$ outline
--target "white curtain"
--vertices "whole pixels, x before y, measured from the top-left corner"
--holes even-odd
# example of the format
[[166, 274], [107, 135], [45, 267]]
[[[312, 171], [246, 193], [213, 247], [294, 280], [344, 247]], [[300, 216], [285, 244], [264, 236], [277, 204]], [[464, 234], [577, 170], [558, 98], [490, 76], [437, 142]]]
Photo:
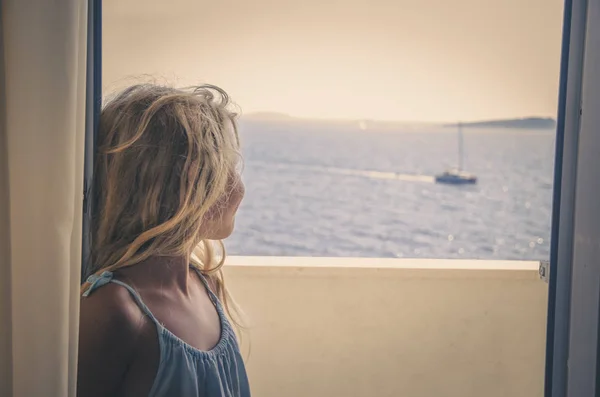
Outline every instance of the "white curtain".
[[0, 0], [1, 19], [0, 40], [0, 396], [34, 397], [75, 396], [81, 248], [81, 228], [86, 67], [87, 0]]

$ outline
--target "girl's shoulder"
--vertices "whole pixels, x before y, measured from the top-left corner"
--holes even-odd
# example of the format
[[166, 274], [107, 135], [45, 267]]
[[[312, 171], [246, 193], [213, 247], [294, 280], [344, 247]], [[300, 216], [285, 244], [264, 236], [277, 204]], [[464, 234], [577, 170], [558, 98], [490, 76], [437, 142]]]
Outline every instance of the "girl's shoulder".
[[117, 284], [109, 283], [95, 290], [87, 296], [82, 296], [80, 302], [80, 325], [95, 325], [100, 328], [91, 328], [97, 331], [120, 331], [125, 333], [132, 332], [138, 332], [138, 330], [143, 324], [143, 318], [140, 314], [140, 309], [127, 289]]
[[78, 381], [79, 395], [110, 395], [119, 384], [129, 365], [135, 351], [136, 345], [148, 322], [126, 289], [114, 283], [108, 283], [87, 296], [82, 297], [80, 301]]

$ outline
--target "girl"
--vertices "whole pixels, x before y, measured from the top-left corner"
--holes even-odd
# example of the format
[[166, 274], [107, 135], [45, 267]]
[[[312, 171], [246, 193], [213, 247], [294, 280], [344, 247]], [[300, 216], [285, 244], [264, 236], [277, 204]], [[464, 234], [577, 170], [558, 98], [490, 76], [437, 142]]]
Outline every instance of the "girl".
[[225, 314], [233, 304], [222, 279], [223, 251], [217, 259], [211, 243], [228, 237], [233, 232], [235, 215], [244, 194], [244, 187], [236, 167], [240, 161], [235, 115], [228, 110], [229, 100], [225, 92], [215, 86], [202, 86], [187, 91], [152, 85], [138, 85], [127, 89], [106, 105], [101, 114], [94, 179], [92, 234], [91, 275], [82, 286], [78, 375], [78, 396], [130, 396], [209, 397], [250, 396], [249, 385], [235, 334]]

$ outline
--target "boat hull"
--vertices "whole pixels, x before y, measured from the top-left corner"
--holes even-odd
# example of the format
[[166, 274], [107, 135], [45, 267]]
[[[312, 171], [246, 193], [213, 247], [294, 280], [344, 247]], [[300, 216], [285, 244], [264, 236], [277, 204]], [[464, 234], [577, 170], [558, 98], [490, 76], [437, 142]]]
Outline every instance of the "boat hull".
[[439, 175], [435, 177], [435, 182], [440, 184], [459, 185], [471, 185], [477, 183], [477, 178], [473, 176], [455, 176], [443, 175]]

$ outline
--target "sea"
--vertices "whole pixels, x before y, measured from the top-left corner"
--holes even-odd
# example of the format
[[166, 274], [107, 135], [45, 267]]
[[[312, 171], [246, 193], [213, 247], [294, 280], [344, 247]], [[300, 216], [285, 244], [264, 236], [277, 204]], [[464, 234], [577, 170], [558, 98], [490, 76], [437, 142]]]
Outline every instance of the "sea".
[[478, 177], [477, 185], [461, 186], [436, 184], [433, 176], [458, 163], [458, 136], [456, 128], [432, 125], [408, 125], [390, 128], [351, 123], [297, 123], [252, 121], [239, 124], [244, 161], [243, 178], [246, 185], [246, 196], [237, 215], [235, 232], [226, 242], [229, 255], [261, 256], [381, 257], [392, 258], [453, 258], [503, 260], [544, 260], [549, 258], [554, 162], [555, 131], [494, 128], [464, 129], [464, 169]]

